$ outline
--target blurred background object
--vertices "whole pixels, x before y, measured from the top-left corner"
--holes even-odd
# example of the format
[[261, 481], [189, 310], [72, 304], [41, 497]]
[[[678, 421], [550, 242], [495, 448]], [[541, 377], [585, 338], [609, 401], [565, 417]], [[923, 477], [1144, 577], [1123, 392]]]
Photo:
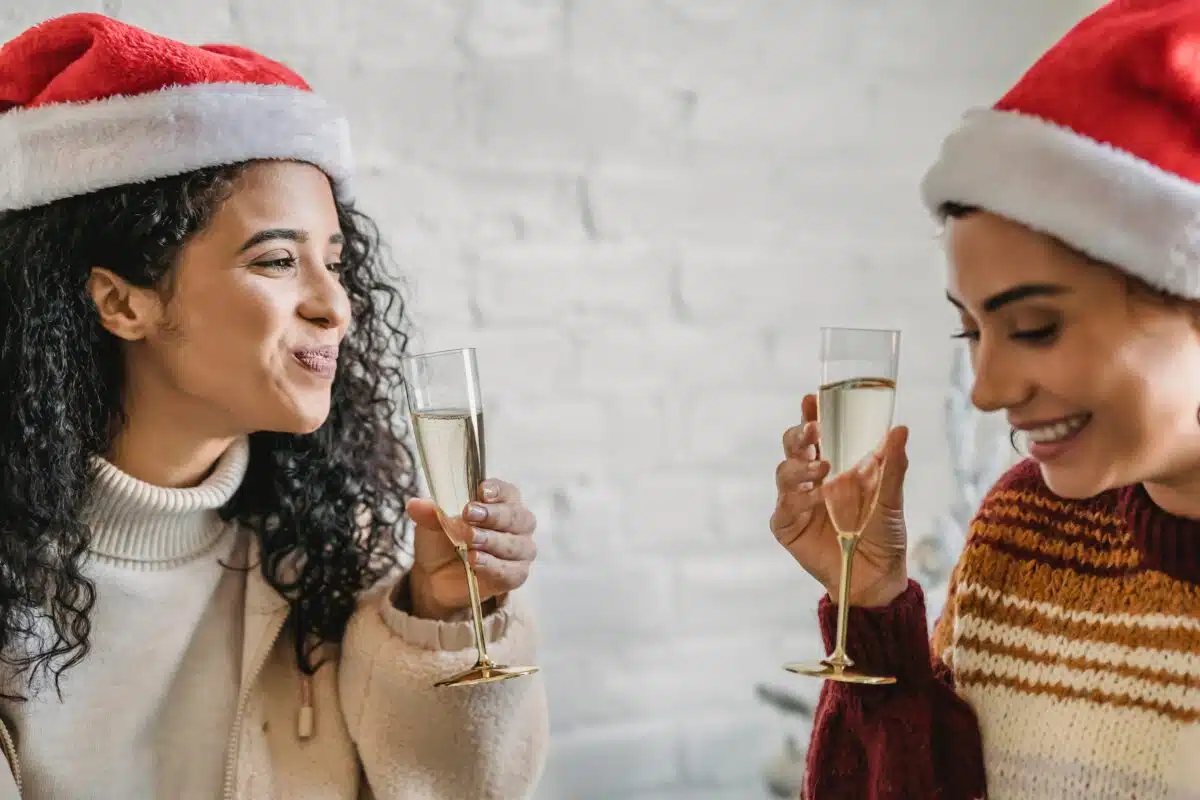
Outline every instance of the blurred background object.
[[0, 7], [0, 40], [52, 15], [97, 10], [190, 42], [230, 41], [254, 46], [298, 69], [350, 115], [358, 154], [362, 207], [380, 220], [407, 275], [421, 348], [478, 347], [493, 473], [522, 485], [540, 518], [543, 550], [530, 590], [539, 600], [544, 647], [540, 662], [551, 693], [554, 744], [539, 800], [764, 798], [794, 774], [820, 683], [783, 674], [780, 663], [815, 652], [817, 587], [773, 541], [768, 529], [782, 430], [798, 422], [801, 394], [816, 389], [818, 325], [895, 326], [903, 330], [897, 416], [912, 427], [907, 503], [916, 574], [931, 584], [931, 614], [981, 485], [1012, 456], [1003, 427], [972, 413], [964, 395], [970, 380], [948, 337], [958, 322], [943, 298], [941, 247], [917, 200], [917, 183], [943, 136], [968, 106], [991, 103], [1042, 50], [1097, 4], [1092, 0], [908, 0], [268, 0], [6, 0]]

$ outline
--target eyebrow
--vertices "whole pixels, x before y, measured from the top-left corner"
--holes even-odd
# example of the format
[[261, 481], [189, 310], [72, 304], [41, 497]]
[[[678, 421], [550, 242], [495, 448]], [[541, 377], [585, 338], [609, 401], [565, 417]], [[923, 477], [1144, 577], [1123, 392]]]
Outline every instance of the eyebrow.
[[[995, 312], [1008, 305], [1023, 300], [1038, 297], [1052, 297], [1070, 293], [1066, 287], [1054, 284], [1036, 283], [1016, 285], [986, 299], [983, 304], [983, 311], [988, 312]], [[963, 303], [947, 293], [947, 300], [959, 310], [965, 310]]]
[[[310, 238], [308, 232], [300, 229], [278, 228], [259, 230], [254, 234], [240, 247], [239, 252], [244, 252], [255, 246], [268, 241], [283, 240], [299, 243], [306, 243]], [[329, 237], [329, 244], [341, 245], [345, 243], [345, 236], [340, 232], [336, 232]]]

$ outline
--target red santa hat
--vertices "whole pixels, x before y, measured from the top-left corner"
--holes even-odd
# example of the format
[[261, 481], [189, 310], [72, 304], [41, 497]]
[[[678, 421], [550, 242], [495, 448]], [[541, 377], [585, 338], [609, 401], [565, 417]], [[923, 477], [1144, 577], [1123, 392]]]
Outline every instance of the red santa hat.
[[162, 37], [98, 14], [80, 13], [57, 18], [33, 27], [0, 48], [0, 212], [28, 208], [110, 187], [147, 181], [209, 167], [260, 159], [284, 159], [308, 162], [324, 170], [340, 196], [347, 196], [352, 159], [346, 122], [293, 71], [248, 49], [226, 45], [191, 46]]
[[936, 215], [949, 202], [979, 207], [1051, 235], [1091, 257], [1109, 263], [1161, 289], [1185, 298], [1200, 299], [1200, 0], [1114, 0], [1079, 23], [1029, 69], [1016, 85], [990, 109], [971, 112], [947, 139], [922, 184], [922, 201]]

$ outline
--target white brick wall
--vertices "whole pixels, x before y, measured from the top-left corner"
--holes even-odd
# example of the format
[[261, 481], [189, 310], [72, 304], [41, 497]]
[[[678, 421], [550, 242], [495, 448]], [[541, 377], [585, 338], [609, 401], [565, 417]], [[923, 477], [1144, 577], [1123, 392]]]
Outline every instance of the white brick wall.
[[899, 325], [904, 331], [899, 415], [912, 426], [909, 519], [915, 536], [927, 530], [949, 495], [941, 411], [953, 318], [943, 306], [938, 250], [915, 196], [921, 171], [962, 108], [992, 100], [1038, 52], [1095, 4], [1089, 0], [908, 0], [339, 0], [7, 0], [0, 9], [0, 41], [46, 16], [73, 10], [104, 11], [189, 41], [233, 40], [262, 48], [297, 68], [346, 107], [354, 122], [365, 206], [380, 218], [409, 274], [424, 347], [479, 346], [488, 411], [493, 473], [520, 482], [540, 515], [545, 552], [532, 588], [541, 601], [545, 675], [552, 694], [555, 744], [541, 798], [750, 798], [761, 796], [760, 766], [779, 749], [785, 724], [755, 700], [754, 682], [769, 680], [815, 697], [819, 685], [781, 673], [783, 660], [818, 654], [813, 608], [818, 591], [774, 544], [767, 529], [780, 433], [799, 418], [799, 398], [816, 381], [816, 328], [822, 324]]

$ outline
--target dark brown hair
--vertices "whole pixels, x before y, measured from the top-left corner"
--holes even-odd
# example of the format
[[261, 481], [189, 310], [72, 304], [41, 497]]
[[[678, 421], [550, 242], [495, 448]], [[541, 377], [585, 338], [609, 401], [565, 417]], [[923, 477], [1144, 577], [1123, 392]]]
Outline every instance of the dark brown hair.
[[[1154, 286], [1111, 263], [1100, 260], [1055, 237], [1056, 242], [1082, 260], [1119, 274], [1123, 280], [1130, 298], [1147, 301], [1171, 308], [1176, 308], [1200, 315], [1200, 302], [1190, 300], [1176, 296], [1167, 291]], [[983, 210], [979, 207], [955, 202], [946, 202], [939, 207], [939, 214], [944, 219], [960, 219]]]

